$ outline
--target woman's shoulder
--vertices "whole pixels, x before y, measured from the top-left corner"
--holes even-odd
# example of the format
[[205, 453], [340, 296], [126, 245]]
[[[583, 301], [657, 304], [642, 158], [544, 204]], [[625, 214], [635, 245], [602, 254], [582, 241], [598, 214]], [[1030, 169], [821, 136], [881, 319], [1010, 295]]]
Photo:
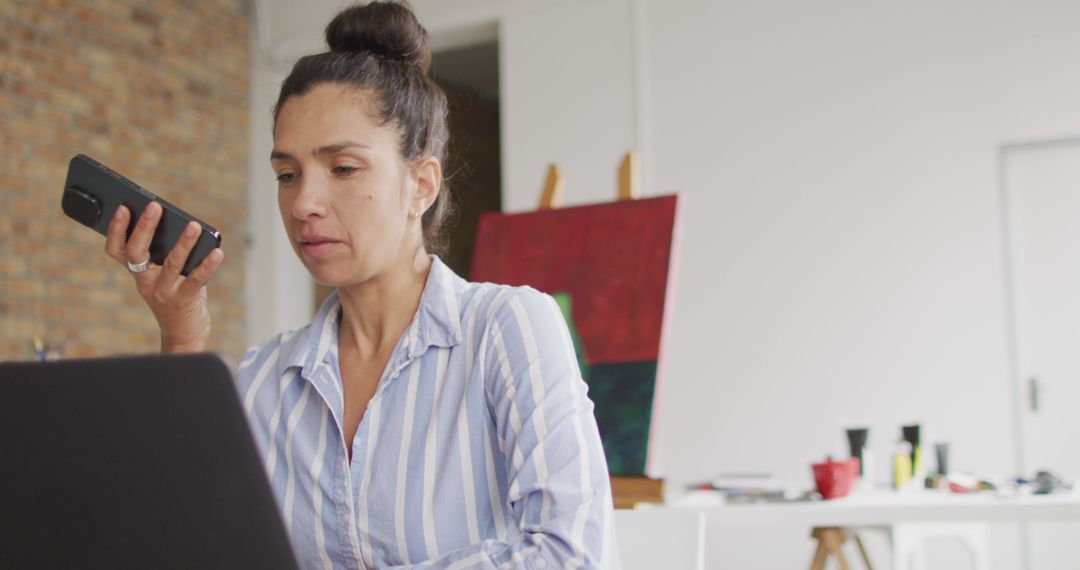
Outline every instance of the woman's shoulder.
[[471, 330], [472, 346], [477, 352], [489, 402], [493, 405], [513, 399], [513, 393], [520, 390], [531, 395], [537, 385], [543, 385], [546, 391], [561, 391], [569, 388], [571, 394], [585, 394], [568, 323], [569, 297], [558, 292], [551, 295], [527, 286], [516, 287], [484, 284], [483, 294], [476, 295], [475, 309], [466, 312], [466, 330]]
[[553, 297], [530, 286], [517, 286], [489, 283], [478, 283], [470, 282], [461, 296], [461, 305], [460, 310], [463, 322], [481, 324], [485, 329], [492, 323], [504, 322], [520, 314], [540, 316], [559, 306]]
[[529, 286], [512, 286], [487, 283], [471, 284], [475, 290], [472, 295], [462, 295], [462, 327], [471, 348], [491, 356], [515, 358], [524, 358], [533, 352], [549, 353], [554, 350], [562, 350], [570, 337], [567, 323], [569, 306], [565, 296], [556, 292], [553, 296]]

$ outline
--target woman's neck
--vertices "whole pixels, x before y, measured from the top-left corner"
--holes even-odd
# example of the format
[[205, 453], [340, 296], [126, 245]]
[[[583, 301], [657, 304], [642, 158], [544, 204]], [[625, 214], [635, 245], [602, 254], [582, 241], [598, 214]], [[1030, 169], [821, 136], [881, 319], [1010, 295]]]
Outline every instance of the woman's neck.
[[362, 358], [370, 358], [390, 351], [411, 322], [419, 306], [431, 264], [430, 259], [421, 246], [408, 261], [401, 262], [370, 281], [338, 289], [342, 312], [339, 334], [339, 350], [356, 350]]

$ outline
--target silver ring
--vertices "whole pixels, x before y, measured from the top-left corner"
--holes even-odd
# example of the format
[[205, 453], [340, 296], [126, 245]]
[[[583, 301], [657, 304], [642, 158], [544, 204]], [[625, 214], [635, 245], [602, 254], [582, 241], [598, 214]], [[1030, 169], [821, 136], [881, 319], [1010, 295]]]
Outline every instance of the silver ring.
[[133, 273], [140, 273], [145, 271], [149, 268], [150, 260], [149, 258], [141, 263], [134, 264], [129, 261], [127, 262], [127, 266], [129, 270]]

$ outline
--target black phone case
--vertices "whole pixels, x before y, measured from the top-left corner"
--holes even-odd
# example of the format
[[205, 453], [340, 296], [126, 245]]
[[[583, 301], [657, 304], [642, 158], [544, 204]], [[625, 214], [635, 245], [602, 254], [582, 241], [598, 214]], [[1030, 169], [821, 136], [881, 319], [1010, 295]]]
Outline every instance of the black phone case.
[[186, 276], [195, 269], [212, 250], [220, 246], [221, 236], [217, 230], [143, 188], [88, 156], [79, 154], [70, 161], [61, 204], [66, 215], [105, 236], [116, 209], [122, 204], [130, 210], [132, 215], [127, 231], [128, 238], [134, 229], [138, 218], [149, 203], [154, 200], [161, 205], [163, 212], [149, 248], [151, 262], [161, 265], [179, 238], [183, 230], [190, 221], [197, 221], [203, 229], [180, 274]]

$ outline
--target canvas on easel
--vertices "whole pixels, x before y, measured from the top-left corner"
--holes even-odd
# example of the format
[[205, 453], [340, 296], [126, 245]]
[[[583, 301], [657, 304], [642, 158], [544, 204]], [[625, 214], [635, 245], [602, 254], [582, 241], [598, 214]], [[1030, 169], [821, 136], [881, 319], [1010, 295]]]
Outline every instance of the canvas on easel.
[[490, 213], [480, 219], [470, 280], [532, 286], [557, 298], [567, 320], [596, 415], [611, 475], [648, 475], [648, 452], [661, 360], [677, 218], [677, 195], [643, 199], [623, 199], [615, 202], [564, 208], [543, 208], [538, 211], [512, 214]]

